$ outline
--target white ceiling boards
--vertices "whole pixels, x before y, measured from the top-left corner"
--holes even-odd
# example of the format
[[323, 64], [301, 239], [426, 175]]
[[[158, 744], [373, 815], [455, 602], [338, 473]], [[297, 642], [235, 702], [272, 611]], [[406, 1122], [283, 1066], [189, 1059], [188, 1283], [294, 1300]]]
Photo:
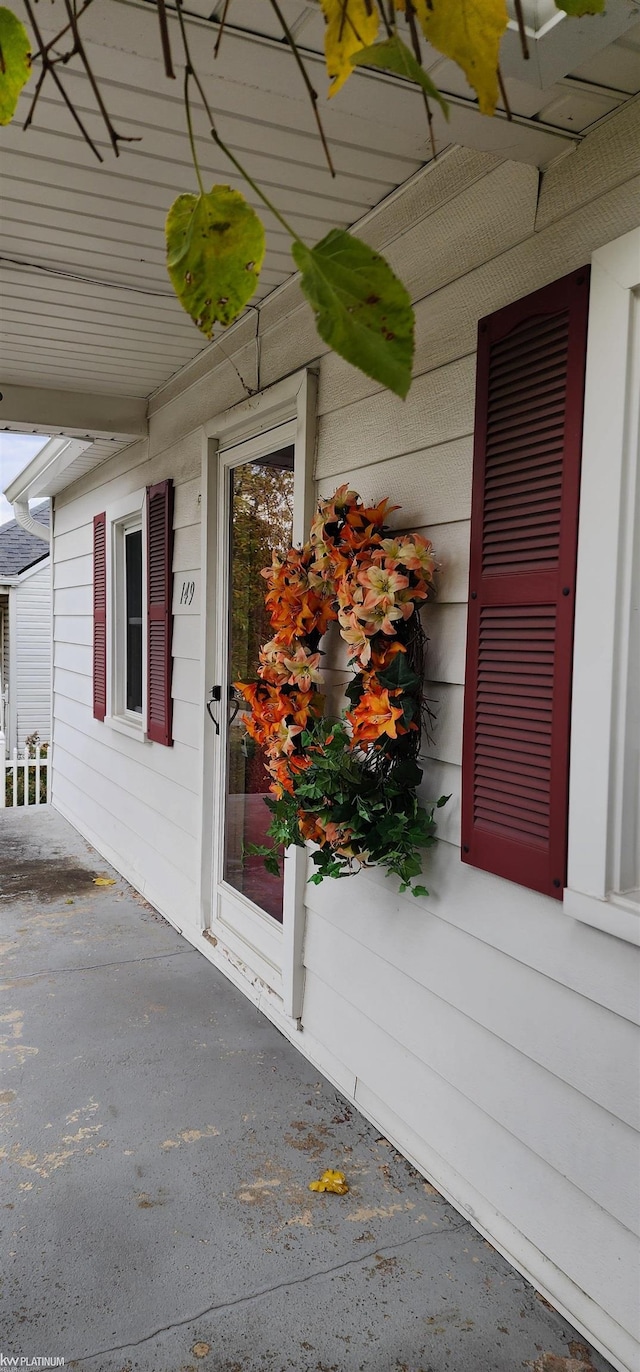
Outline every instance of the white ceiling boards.
[[[173, 295], [165, 267], [164, 217], [177, 193], [196, 189], [183, 111], [181, 81], [169, 82], [164, 75], [155, 7], [145, 1], [97, 0], [80, 21], [89, 56], [117, 130], [141, 141], [124, 144], [114, 158], [86, 78], [76, 58], [64, 70], [65, 83], [105, 162], [99, 166], [49, 79], [39, 101], [33, 126], [25, 133], [20, 126], [29, 108], [34, 82], [21, 97], [18, 120], [3, 130], [1, 272], [3, 298], [1, 363], [4, 383], [144, 399], [207, 346]], [[214, 0], [188, 0], [191, 42], [222, 136], [308, 243], [317, 240], [333, 226], [353, 225], [430, 160], [431, 152], [419, 89], [378, 72], [358, 70], [334, 100], [324, 101], [327, 79], [322, 60], [323, 23], [318, 4], [284, 0], [284, 9], [321, 97], [322, 114], [337, 174], [329, 176], [307, 94], [266, 0], [233, 0], [218, 62], [212, 57], [221, 6]], [[482, 117], [460, 71], [431, 50], [424, 61], [452, 102], [450, 123], [435, 115], [437, 150], [457, 144], [544, 167], [640, 88], [640, 23], [630, 0], [609, 0], [604, 18], [556, 22], [548, 0], [524, 4], [532, 56], [525, 65], [515, 31], [506, 35], [503, 66], [514, 119]], [[289, 242], [279, 225], [265, 212], [268, 251], [256, 300], [264, 297], [292, 273]], [[205, 181], [241, 186], [236, 173], [210, 139], [206, 119], [197, 115], [196, 141]], [[45, 40], [63, 24], [61, 0], [37, 9]]]

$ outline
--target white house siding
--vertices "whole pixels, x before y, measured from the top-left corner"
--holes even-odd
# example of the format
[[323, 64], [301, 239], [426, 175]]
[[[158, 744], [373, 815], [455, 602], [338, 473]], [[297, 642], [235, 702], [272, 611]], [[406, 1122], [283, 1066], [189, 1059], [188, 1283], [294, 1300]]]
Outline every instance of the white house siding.
[[56, 498], [54, 581], [55, 629], [54, 662], [54, 736], [55, 758], [52, 801], [177, 927], [198, 918], [201, 707], [199, 632], [199, 612], [175, 618], [173, 642], [173, 747], [166, 747], [129, 737], [92, 717], [92, 527], [94, 514], [146, 486], [171, 476], [175, 484], [175, 512], [174, 571], [190, 575], [199, 565], [200, 440], [193, 437], [149, 460], [147, 442], [136, 443]]
[[51, 732], [51, 562], [47, 557], [37, 570], [25, 574], [11, 593], [14, 600], [14, 641], [11, 647], [10, 693], [13, 697], [10, 707], [14, 721], [14, 743], [20, 751], [24, 748], [25, 738], [37, 731], [41, 742], [49, 742]]
[[[559, 903], [460, 864], [459, 805], [476, 330], [478, 318], [587, 263], [593, 251], [637, 225], [640, 187], [636, 176], [640, 107], [638, 103], [604, 125], [541, 179], [535, 169], [456, 149], [369, 219], [361, 233], [383, 250], [412, 289], [417, 313], [416, 380], [404, 405], [320, 346], [310, 314], [294, 282], [261, 306], [259, 376], [252, 318], [224, 343], [249, 385], [263, 387], [309, 362], [319, 367], [317, 480], [324, 495], [346, 479], [368, 499], [390, 496], [402, 505], [396, 525], [428, 533], [443, 564], [438, 603], [428, 610], [430, 694], [437, 703], [435, 742], [425, 755], [425, 795], [452, 794], [440, 820], [440, 843], [429, 863], [429, 899], [402, 898], [376, 872], [362, 874], [344, 886], [308, 887], [303, 1024], [294, 1041], [545, 1291], [623, 1368], [637, 1367], [639, 1206], [637, 1185], [639, 1018], [636, 949], [564, 915]], [[122, 456], [57, 502], [56, 605], [59, 616], [69, 588], [78, 588], [81, 640], [56, 630], [56, 803], [201, 946], [193, 862], [198, 819], [197, 775], [202, 705], [193, 637], [175, 662], [176, 748], [148, 750], [95, 724], [91, 717], [90, 646], [90, 520], [110, 496], [171, 474], [178, 486], [176, 568], [197, 567], [197, 426], [245, 397], [238, 375], [213, 347], [150, 402], [150, 463], [143, 447]]]

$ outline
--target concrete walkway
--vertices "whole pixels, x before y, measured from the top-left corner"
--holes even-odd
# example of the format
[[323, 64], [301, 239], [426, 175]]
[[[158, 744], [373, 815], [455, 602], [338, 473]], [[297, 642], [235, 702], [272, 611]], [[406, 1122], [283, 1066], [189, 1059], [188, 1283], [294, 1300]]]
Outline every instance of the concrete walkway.
[[[5, 1357], [64, 1359], [64, 1366], [96, 1372], [394, 1372], [604, 1372], [609, 1367], [521, 1278], [216, 970], [121, 880], [103, 889], [93, 884], [95, 874], [117, 875], [54, 811], [0, 811], [0, 950], [2, 957], [0, 1124], [2, 1263], [0, 1353]], [[345, 1197], [312, 1194], [307, 1184], [329, 1166], [344, 1169], [351, 1189]]]

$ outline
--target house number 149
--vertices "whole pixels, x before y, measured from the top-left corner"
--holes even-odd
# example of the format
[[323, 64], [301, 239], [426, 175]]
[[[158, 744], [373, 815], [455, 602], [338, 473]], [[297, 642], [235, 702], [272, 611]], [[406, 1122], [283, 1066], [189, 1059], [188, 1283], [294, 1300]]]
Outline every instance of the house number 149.
[[195, 585], [195, 581], [192, 580], [188, 581], [183, 581], [182, 588], [179, 601], [180, 605], [191, 606], [194, 598], [196, 586]]

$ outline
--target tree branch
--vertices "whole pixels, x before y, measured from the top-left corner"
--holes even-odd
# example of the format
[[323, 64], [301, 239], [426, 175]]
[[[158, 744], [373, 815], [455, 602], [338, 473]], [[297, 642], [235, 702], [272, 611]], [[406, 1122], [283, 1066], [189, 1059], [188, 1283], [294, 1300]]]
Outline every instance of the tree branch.
[[271, 5], [281, 25], [286, 38], [301, 73], [310, 98], [314, 115], [330, 173], [334, 178], [336, 173], [320, 116], [317, 106], [318, 96], [312, 85], [305, 67], [303, 63], [293, 35], [280, 8], [278, 0], [270, 0]]

